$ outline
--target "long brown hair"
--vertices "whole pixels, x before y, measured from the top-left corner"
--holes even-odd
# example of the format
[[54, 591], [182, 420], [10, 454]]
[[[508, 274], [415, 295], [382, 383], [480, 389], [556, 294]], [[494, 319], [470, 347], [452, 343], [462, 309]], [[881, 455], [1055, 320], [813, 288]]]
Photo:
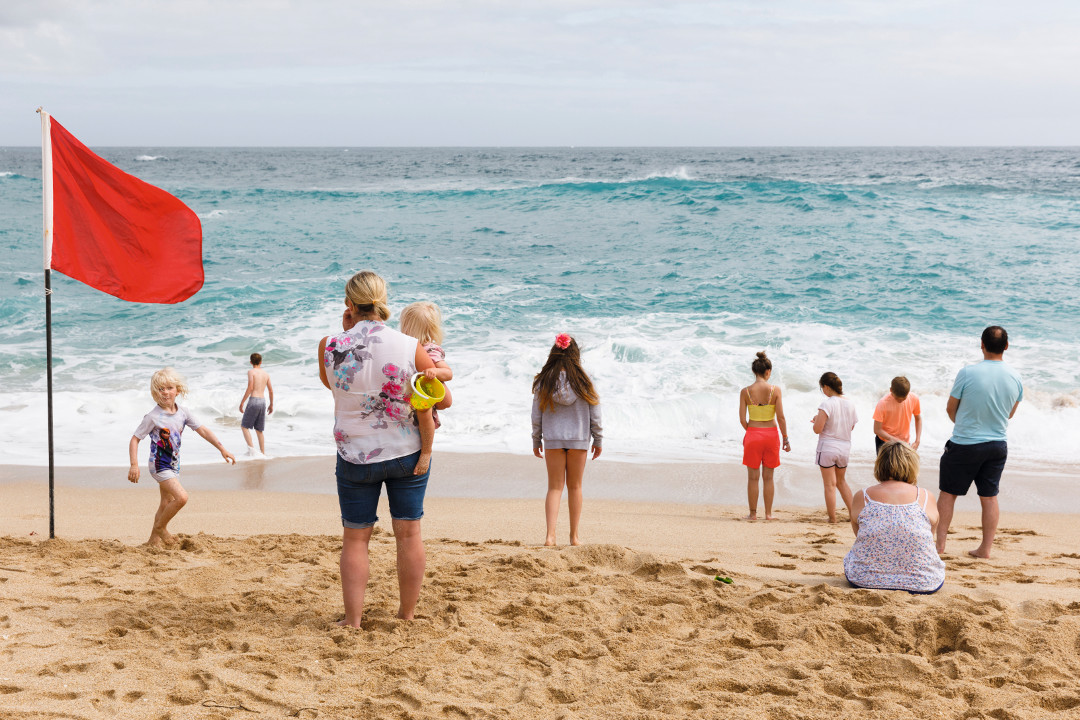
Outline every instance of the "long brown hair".
[[556, 391], [560, 374], [564, 372], [571, 388], [576, 395], [591, 405], [599, 405], [599, 397], [589, 377], [581, 366], [579, 346], [571, 336], [568, 345], [564, 348], [559, 346], [558, 339], [550, 350], [548, 358], [541, 371], [533, 378], [532, 391], [538, 395], [541, 412], [554, 408], [553, 396]]
[[819, 387], [828, 387], [834, 391], [838, 395], [843, 395], [843, 389], [842, 382], [836, 374], [832, 372], [826, 372], [819, 378]]

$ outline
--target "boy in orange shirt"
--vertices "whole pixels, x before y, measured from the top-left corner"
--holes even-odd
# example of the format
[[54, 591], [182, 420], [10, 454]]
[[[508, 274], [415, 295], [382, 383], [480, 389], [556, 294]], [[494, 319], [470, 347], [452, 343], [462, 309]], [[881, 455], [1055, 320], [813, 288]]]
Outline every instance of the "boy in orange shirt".
[[910, 383], [906, 377], [899, 376], [892, 379], [889, 393], [879, 401], [873, 414], [876, 449], [880, 452], [881, 447], [887, 442], [894, 441], [909, 442], [911, 421], [914, 417], [916, 437], [910, 448], [917, 450], [921, 441], [922, 427], [921, 409], [918, 397], [910, 392]]

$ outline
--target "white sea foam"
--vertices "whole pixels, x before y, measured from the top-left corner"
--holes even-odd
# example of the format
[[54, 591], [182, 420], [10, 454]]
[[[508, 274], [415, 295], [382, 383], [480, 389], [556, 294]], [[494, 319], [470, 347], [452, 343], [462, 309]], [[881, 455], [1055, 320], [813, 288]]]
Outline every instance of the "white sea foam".
[[661, 172], [656, 172], [650, 173], [644, 176], [629, 178], [620, 182], [638, 182], [656, 179], [672, 179], [689, 181], [697, 179], [690, 175], [685, 166], [680, 166], [672, 170]]
[[134, 159], [141, 162], [150, 162], [154, 161], [163, 160], [167, 161], [170, 159], [164, 156], [142, 155], [137, 155]]
[[[583, 345], [583, 361], [602, 395], [606, 457], [635, 461], [717, 460], [739, 462], [742, 434], [737, 414], [739, 389], [753, 380], [748, 366], [757, 350], [766, 349], [774, 364], [773, 381], [781, 386], [793, 451], [784, 462], [811, 463], [816, 441], [809, 424], [821, 399], [816, 380], [826, 369], [838, 373], [861, 418], [854, 434], [853, 462], [868, 468], [874, 456], [871, 411], [895, 374], [907, 375], [922, 403], [925, 426], [922, 450], [924, 462], [934, 464], [952, 428], [944, 409], [954, 375], [961, 366], [980, 360], [977, 338], [886, 331], [854, 332], [816, 324], [770, 326], [733, 314], [711, 316], [653, 315], [628, 318], [545, 318], [521, 323], [527, 330], [513, 333], [450, 326], [445, 346], [454, 372], [454, 407], [445, 412], [435, 446], [441, 450], [530, 453], [530, 385], [557, 330], [570, 329]], [[130, 431], [153, 405], [147, 389], [150, 374], [161, 365], [146, 359], [163, 357], [187, 376], [193, 392], [184, 403], [209, 423], [233, 451], [242, 450], [238, 408], [247, 363], [233, 351], [208, 349], [205, 337], [168, 347], [114, 348], [108, 357], [72, 356], [58, 374], [56, 456], [60, 465], [123, 465]], [[331, 453], [332, 399], [318, 382], [313, 350], [320, 336], [333, 332], [339, 317], [337, 303], [327, 303], [315, 317], [282, 320], [277, 327], [222, 327], [218, 336], [274, 337], [273, 351], [296, 360], [268, 365], [277, 395], [267, 431], [270, 450], [276, 457]], [[1010, 426], [1010, 468], [1045, 469], [1080, 463], [1080, 396], [1077, 372], [1070, 363], [1080, 349], [1016, 345], [1007, 359], [1025, 378], [1025, 399]], [[0, 437], [5, 437], [4, 462], [42, 465], [46, 460], [44, 382], [33, 391], [0, 392]], [[192, 434], [184, 444], [184, 462], [219, 462], [213, 448]], [[443, 313], [463, 324], [470, 321], [466, 308], [445, 307]]]
[[202, 220], [218, 218], [223, 216], [229, 214], [229, 211], [224, 209], [216, 209], [206, 213], [198, 214], [198, 217]]

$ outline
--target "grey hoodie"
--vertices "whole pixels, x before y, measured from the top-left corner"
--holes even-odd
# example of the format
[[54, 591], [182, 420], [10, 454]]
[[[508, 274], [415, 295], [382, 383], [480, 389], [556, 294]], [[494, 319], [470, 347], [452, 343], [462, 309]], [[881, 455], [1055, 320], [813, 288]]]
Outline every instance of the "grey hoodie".
[[550, 449], [580, 449], [587, 450], [592, 446], [601, 447], [602, 440], [601, 414], [599, 405], [591, 405], [576, 395], [563, 372], [559, 377], [553, 397], [554, 407], [541, 413], [538, 395], [534, 394], [532, 410], [532, 436], [534, 450], [543, 447]]

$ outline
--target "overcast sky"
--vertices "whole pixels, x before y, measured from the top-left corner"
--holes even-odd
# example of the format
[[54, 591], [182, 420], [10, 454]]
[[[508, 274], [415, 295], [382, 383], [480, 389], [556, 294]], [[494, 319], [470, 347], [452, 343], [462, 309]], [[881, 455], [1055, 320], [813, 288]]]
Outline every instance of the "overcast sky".
[[696, 2], [325, 0], [0, 0], [0, 145], [37, 145], [41, 138], [35, 108], [41, 104], [88, 145], [194, 145], [1076, 145], [1080, 144], [1080, 3], [1076, 0], [731, 0]]

